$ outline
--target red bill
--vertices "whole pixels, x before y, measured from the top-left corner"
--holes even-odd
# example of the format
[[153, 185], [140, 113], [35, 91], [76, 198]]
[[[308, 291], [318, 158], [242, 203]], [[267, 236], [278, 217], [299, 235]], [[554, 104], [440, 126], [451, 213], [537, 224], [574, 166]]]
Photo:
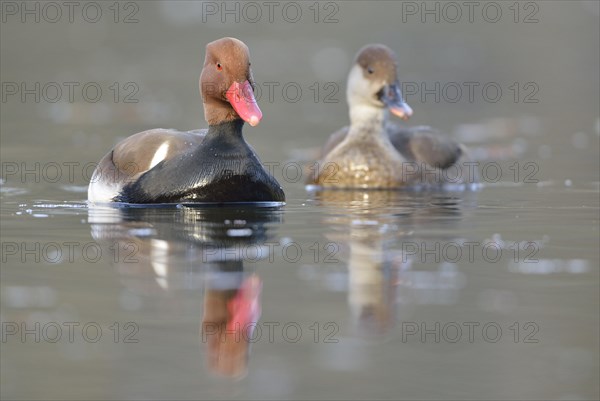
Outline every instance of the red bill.
[[241, 118], [252, 126], [256, 126], [262, 118], [262, 113], [255, 99], [252, 87], [247, 79], [244, 83], [234, 82], [226, 92], [226, 97], [234, 109]]
[[404, 120], [408, 120], [409, 118], [413, 113], [413, 111], [411, 107], [406, 103], [405, 102], [401, 102], [401, 103], [389, 106], [390, 111], [395, 115]]

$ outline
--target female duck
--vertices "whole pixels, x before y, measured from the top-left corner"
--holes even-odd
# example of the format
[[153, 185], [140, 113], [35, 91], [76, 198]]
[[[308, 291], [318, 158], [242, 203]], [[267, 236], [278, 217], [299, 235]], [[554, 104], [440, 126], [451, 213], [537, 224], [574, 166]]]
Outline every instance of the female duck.
[[456, 171], [446, 174], [445, 170], [456, 164], [463, 154], [464, 150], [462, 146], [450, 140], [439, 136], [428, 127], [416, 127], [409, 129], [404, 129], [388, 122], [388, 110], [406, 121], [412, 114], [412, 110], [402, 97], [396, 71], [396, 59], [392, 50], [383, 45], [368, 45], [359, 51], [348, 77], [347, 98], [351, 125], [332, 134], [323, 149], [318, 171], [311, 178], [308, 183], [331, 188], [396, 188], [411, 186], [462, 182], [462, 178], [457, 176]]
[[183, 132], [170, 129], [154, 129], [136, 134], [117, 144], [99, 163], [91, 179], [88, 190], [88, 201], [99, 202], [155, 203], [192, 202], [236, 202], [285, 201], [285, 195], [280, 185], [263, 167], [258, 157], [241, 135], [244, 121], [255, 127], [263, 116], [252, 93], [254, 84], [250, 68], [249, 51], [245, 43], [233, 38], [224, 38], [207, 44], [205, 62], [200, 78], [200, 88], [204, 104], [205, 118], [209, 125], [208, 130], [198, 130]]

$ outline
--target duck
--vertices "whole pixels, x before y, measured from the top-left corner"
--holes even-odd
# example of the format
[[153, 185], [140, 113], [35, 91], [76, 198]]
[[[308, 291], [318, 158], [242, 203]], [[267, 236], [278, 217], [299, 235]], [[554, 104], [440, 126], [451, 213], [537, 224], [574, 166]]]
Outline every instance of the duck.
[[283, 189], [274, 177], [267, 172], [253, 149], [244, 139], [242, 129], [246, 122], [254, 127], [262, 120], [262, 113], [254, 96], [255, 83], [252, 75], [249, 50], [245, 43], [235, 38], [227, 37], [208, 43], [205, 50], [205, 59], [199, 82], [208, 129], [186, 131], [158, 128], [137, 133], [120, 142], [99, 161], [91, 177], [88, 189], [88, 201], [95, 203], [109, 203], [114, 202], [140, 204], [180, 203], [285, 202], [285, 195]]
[[359, 50], [348, 75], [346, 96], [349, 109], [350, 125], [342, 128], [330, 135], [322, 148], [316, 166], [305, 183], [322, 188], [388, 189], [419, 186], [427, 186], [464, 181], [462, 176], [457, 176], [457, 169], [447, 172], [453, 167], [461, 168], [459, 164], [466, 156], [466, 148], [427, 126], [405, 128], [389, 120], [390, 113], [405, 121], [411, 117], [413, 111], [403, 98], [397, 75], [397, 59], [395, 53], [388, 47], [382, 44], [370, 44]]

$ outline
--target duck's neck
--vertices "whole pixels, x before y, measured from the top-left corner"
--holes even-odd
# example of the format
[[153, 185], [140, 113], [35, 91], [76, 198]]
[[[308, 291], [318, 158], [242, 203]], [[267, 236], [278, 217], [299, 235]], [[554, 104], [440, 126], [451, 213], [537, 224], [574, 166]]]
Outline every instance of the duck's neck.
[[219, 125], [225, 122], [230, 122], [236, 120], [240, 118], [239, 116], [228, 102], [218, 99], [211, 97], [205, 97], [203, 105], [205, 118], [209, 125], [210, 126], [215, 125]]
[[355, 105], [350, 105], [350, 121], [351, 123], [348, 135], [348, 139], [353, 140], [370, 141], [374, 140], [379, 141], [389, 141], [384, 132], [384, 124], [387, 119], [387, 110], [382, 108], [373, 107], [368, 105]]
[[218, 139], [227, 142], [233, 141], [237, 142], [240, 141], [244, 141], [242, 133], [242, 128], [244, 124], [244, 121], [238, 117], [238, 118], [233, 120], [222, 122], [218, 124], [213, 124], [209, 125], [207, 136], [206, 139]]

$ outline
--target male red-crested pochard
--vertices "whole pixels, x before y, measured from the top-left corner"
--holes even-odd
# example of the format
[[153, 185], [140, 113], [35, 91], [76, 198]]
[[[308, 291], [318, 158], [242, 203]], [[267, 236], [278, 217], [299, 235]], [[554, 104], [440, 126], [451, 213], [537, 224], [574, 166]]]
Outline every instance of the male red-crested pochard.
[[88, 200], [95, 202], [159, 203], [200, 202], [238, 202], [285, 201], [285, 195], [279, 183], [266, 171], [252, 148], [243, 138], [242, 129], [244, 121], [255, 127], [263, 116], [253, 95], [254, 83], [250, 67], [249, 50], [243, 42], [234, 38], [223, 38], [207, 44], [205, 61], [200, 78], [200, 90], [203, 98], [205, 118], [209, 125], [208, 129], [183, 132], [172, 129], [154, 129], [138, 133], [118, 143], [98, 164], [91, 179], [88, 190]]
[[321, 152], [318, 171], [311, 175], [307, 183], [330, 188], [355, 188], [372, 189], [396, 188], [420, 185], [443, 184], [448, 178], [457, 183], [457, 174], [436, 174], [454, 165], [463, 156], [464, 148], [451, 140], [438, 135], [436, 131], [424, 126], [405, 129], [388, 121], [389, 111], [406, 121], [413, 113], [409, 105], [404, 101], [397, 78], [397, 62], [394, 52], [385, 45], [376, 44], [363, 47], [358, 53], [349, 74], [346, 93], [349, 106], [350, 125], [343, 128], [331, 135]]

